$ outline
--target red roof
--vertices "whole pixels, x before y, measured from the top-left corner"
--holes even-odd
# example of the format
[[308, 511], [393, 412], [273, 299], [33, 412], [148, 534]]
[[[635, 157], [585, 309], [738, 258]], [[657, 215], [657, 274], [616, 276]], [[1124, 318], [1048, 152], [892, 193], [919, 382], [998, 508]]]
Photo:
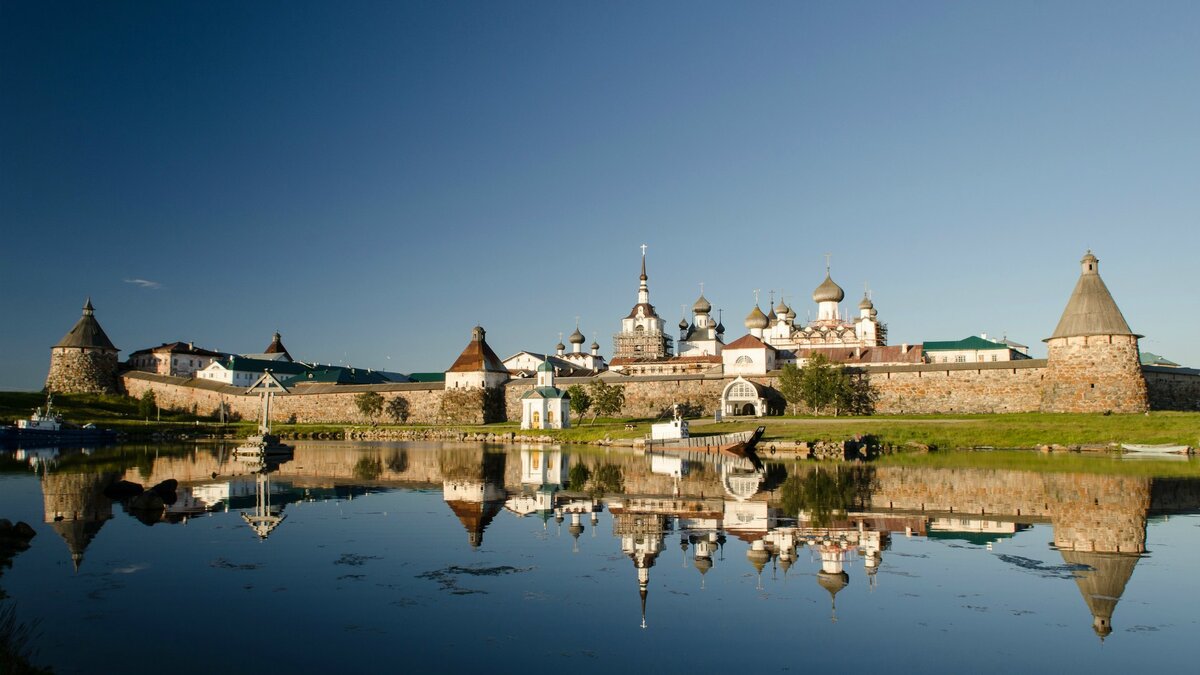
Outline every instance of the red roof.
[[723, 347], [727, 350], [747, 349], [756, 348], [760, 349], [764, 348], [774, 350], [774, 348], [768, 345], [758, 338], [750, 334], [748, 334]]
[[482, 329], [477, 328], [473, 334], [473, 338], [452, 365], [446, 372], [478, 372], [482, 371], [502, 373], [506, 374], [509, 372], [491, 348], [486, 343]]
[[872, 346], [859, 348], [858, 355], [855, 348], [800, 348], [795, 350], [795, 356], [799, 359], [806, 359], [816, 354], [823, 354], [832, 362], [848, 364], [883, 364], [906, 363], [918, 364], [923, 363], [922, 354], [922, 345], [908, 345], [907, 353], [903, 353], [903, 345]]

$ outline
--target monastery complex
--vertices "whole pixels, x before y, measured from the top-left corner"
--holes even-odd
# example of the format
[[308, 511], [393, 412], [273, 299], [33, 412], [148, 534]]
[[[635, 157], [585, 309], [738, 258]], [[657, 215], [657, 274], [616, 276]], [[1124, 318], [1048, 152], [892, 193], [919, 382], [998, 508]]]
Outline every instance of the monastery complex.
[[162, 406], [205, 414], [221, 408], [254, 419], [258, 399], [246, 389], [267, 370], [288, 390], [274, 402], [273, 418], [303, 422], [361, 422], [353, 398], [366, 390], [409, 400], [410, 422], [471, 424], [521, 419], [525, 428], [554, 428], [570, 424], [568, 387], [598, 380], [625, 387], [624, 417], [658, 417], [679, 403], [704, 415], [764, 415], [781, 413], [785, 405], [777, 387], [781, 369], [788, 364], [803, 365], [817, 353], [867, 379], [878, 396], [877, 413], [1093, 412], [1141, 413], [1151, 409], [1200, 410], [1200, 372], [1139, 351], [1139, 335], [1132, 331], [1101, 277], [1098, 259], [1089, 250], [1080, 262], [1080, 276], [1055, 329], [1048, 335], [1046, 359], [1030, 358], [1027, 346], [982, 335], [954, 341], [888, 345], [888, 330], [867, 293], [857, 305], [856, 316], [840, 311], [846, 295], [826, 267], [825, 277], [812, 293], [816, 318], [803, 322], [783, 298], [769, 300], [766, 313], [757, 302], [743, 320], [744, 334], [726, 342], [726, 327], [702, 292], [693, 304], [691, 320], [681, 319], [673, 332], [651, 302], [645, 249], [643, 245], [636, 301], [612, 338], [612, 359], [603, 358], [598, 340], [585, 349], [586, 338], [578, 328], [551, 355], [524, 350], [502, 360], [488, 344], [484, 327], [476, 326], [460, 355], [444, 372], [401, 374], [294, 360], [277, 332], [262, 353], [226, 354], [178, 341], [133, 352], [124, 364], [97, 320], [89, 299], [77, 324], [52, 349], [46, 389], [65, 392], [123, 392], [136, 397], [151, 389]]

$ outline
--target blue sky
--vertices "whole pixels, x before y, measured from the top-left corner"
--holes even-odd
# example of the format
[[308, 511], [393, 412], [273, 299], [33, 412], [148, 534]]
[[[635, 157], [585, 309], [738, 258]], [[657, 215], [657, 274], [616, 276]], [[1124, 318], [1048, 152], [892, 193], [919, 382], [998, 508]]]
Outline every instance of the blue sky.
[[576, 323], [610, 355], [612, 335], [636, 298], [639, 244], [648, 243], [651, 300], [672, 325], [695, 299], [700, 281], [735, 339], [758, 290], [782, 289], [801, 317], [816, 309], [808, 296], [823, 278], [825, 252], [852, 308], [868, 283], [893, 344], [1003, 333], [1042, 354], [1089, 247], [1101, 258], [1101, 272], [1146, 351], [1200, 366], [1195, 270], [1200, 214], [1200, 5], [1191, 2], [627, 3], [68, 3], [3, 1], [0, 10], [0, 389], [39, 389], [51, 347], [73, 324], [86, 295], [122, 354], [175, 339], [226, 351], [258, 351], [278, 329], [297, 358], [402, 371], [444, 370], [482, 322], [497, 353], [548, 349]]

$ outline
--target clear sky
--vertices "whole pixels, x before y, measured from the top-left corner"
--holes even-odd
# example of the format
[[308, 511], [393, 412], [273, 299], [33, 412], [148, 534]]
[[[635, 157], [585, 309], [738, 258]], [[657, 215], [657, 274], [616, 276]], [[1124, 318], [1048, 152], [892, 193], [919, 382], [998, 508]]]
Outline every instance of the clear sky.
[[612, 335], [636, 298], [640, 244], [647, 243], [651, 300], [672, 326], [697, 297], [700, 281], [735, 339], [759, 289], [782, 289], [802, 320], [815, 309], [809, 294], [823, 280], [825, 252], [851, 311], [868, 283], [893, 344], [1003, 333], [1042, 354], [1089, 247], [1100, 257], [1102, 274], [1145, 350], [1200, 367], [1196, 256], [1200, 232], [1200, 2], [573, 3], [1, 2], [0, 7], [0, 389], [40, 389], [52, 345], [72, 326], [87, 295], [121, 354], [175, 339], [235, 353], [260, 351], [278, 329], [297, 358], [409, 372], [447, 369], [480, 322], [502, 358], [521, 349], [546, 351], [581, 318], [582, 331], [611, 356]]

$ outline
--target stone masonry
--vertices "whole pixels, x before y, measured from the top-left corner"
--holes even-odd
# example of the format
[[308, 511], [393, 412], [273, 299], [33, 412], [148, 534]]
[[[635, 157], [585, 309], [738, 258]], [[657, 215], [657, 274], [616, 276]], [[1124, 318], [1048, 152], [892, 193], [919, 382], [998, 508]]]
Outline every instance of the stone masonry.
[[102, 351], [73, 347], [56, 347], [52, 349], [50, 366], [45, 385], [46, 391], [68, 393], [92, 393], [109, 394], [117, 392], [117, 380], [118, 360], [116, 352]]
[[1048, 342], [1048, 353], [1043, 410], [1047, 412], [1094, 412], [1141, 413], [1149, 409], [1149, 402], [1146, 381], [1139, 363], [1137, 335], [1092, 335], [1050, 338]]

